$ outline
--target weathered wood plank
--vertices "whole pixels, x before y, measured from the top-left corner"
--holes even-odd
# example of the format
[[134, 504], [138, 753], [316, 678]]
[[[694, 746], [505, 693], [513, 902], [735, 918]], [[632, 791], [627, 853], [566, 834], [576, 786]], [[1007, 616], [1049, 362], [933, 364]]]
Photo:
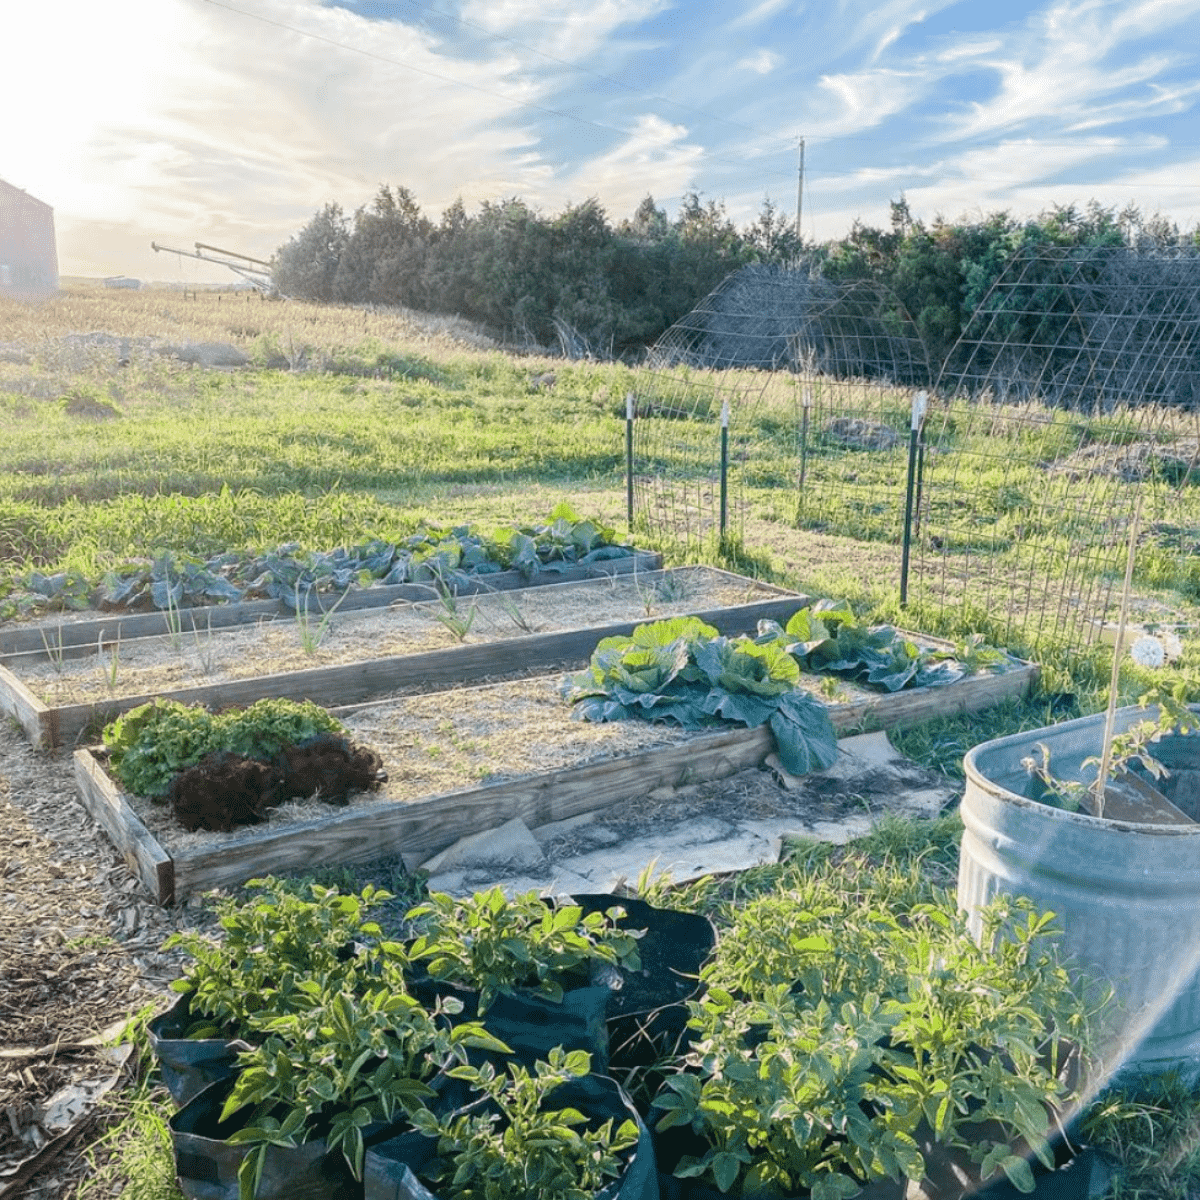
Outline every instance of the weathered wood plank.
[[[67, 656], [94, 651], [99, 643], [106, 645], [135, 638], [199, 633], [294, 616], [293, 610], [278, 600], [260, 600], [177, 610], [175, 614], [160, 611], [145, 613], [114, 613], [92, 619], [57, 622], [0, 630], [0, 654], [33, 653], [45, 658], [62, 653]], [[543, 572], [529, 580], [514, 570], [473, 577], [455, 590], [461, 596], [660, 570], [663, 556], [658, 552], [638, 551], [630, 556], [567, 568], [560, 572]], [[437, 588], [426, 584], [379, 585], [350, 591], [339, 601], [335, 594], [323, 594], [317, 599], [325, 611], [336, 603], [343, 612], [388, 606], [394, 603], [437, 599]], [[178, 631], [171, 625], [177, 619]]]
[[[326, 707], [343, 706], [416, 687], [437, 687], [534, 671], [584, 666], [599, 639], [627, 634], [650, 617], [550, 633], [539, 633], [493, 642], [471, 643], [430, 651], [162, 691], [112, 697], [103, 701], [59, 706], [52, 710], [54, 744], [74, 744], [123, 712], [158, 698], [212, 706], [245, 705], [266, 697], [309, 700]], [[728, 583], [745, 584], [774, 593], [776, 598], [698, 611], [694, 614], [728, 635], [755, 631], [759, 619], [787, 620], [797, 608], [811, 602], [811, 598], [764, 586], [725, 572], [716, 572]], [[655, 582], [668, 573], [655, 573], [650, 574]], [[0, 678], [0, 697], [5, 685]]]
[[174, 898], [174, 869], [171, 857], [148, 831], [92, 751], [85, 749], [74, 752], [73, 761], [77, 791], [84, 807], [105, 831], [114, 845], [154, 899], [160, 903], [171, 903]]
[[919, 688], [875, 695], [857, 701], [831, 704], [829, 708], [831, 718], [839, 732], [854, 729], [868, 730], [915, 724], [935, 717], [978, 711], [1010, 698], [1016, 698], [1026, 694], [1038, 677], [1038, 668], [1031, 664], [1023, 664], [999, 674], [971, 676], [949, 685]]
[[0, 710], [17, 721], [33, 745], [43, 748], [55, 745], [57, 741], [57, 719], [48, 706], [40, 700], [7, 668], [0, 666]]
[[[380, 801], [317, 821], [275, 831], [237, 835], [217, 849], [182, 850], [169, 858], [173, 875], [173, 899], [180, 900], [197, 891], [240, 883], [255, 874], [361, 862], [400, 854], [411, 868], [465, 835], [518, 817], [536, 826], [594, 810], [659, 787], [723, 777], [761, 762], [774, 746], [766, 727], [698, 736], [681, 743], [607, 761], [408, 802]], [[121, 823], [117, 832], [109, 834], [125, 855], [148, 842], [158, 847], [91, 750], [80, 750], [76, 758], [88, 761], [87, 769], [77, 768], [77, 783], [89, 793], [85, 802]], [[138, 874], [156, 899], [165, 902], [166, 888], [139, 859]]]
[[[181, 631], [164, 631], [160, 629], [134, 637], [119, 635], [121, 618], [117, 617], [103, 628], [95, 640], [74, 644], [47, 643], [36, 648], [0, 652], [0, 664], [18, 674], [23, 665], [46, 662], [50, 660], [72, 660], [102, 653], [136, 654], [139, 648], [201, 636], [205, 638], [223, 632], [214, 625], [212, 630], [205, 627], [202, 614], [222, 611], [215, 608], [189, 610], [191, 620], [201, 622], [196, 630], [189, 625]], [[672, 576], [700, 571], [729, 587], [745, 586], [760, 594], [790, 596], [798, 594], [776, 586], [748, 579], [717, 568], [704, 566], [607, 573], [603, 578], [541, 582], [536, 585], [538, 592], [552, 595], [560, 588], [577, 590], [581, 584], [603, 588], [610, 582], [613, 574], [638, 574], [644, 576], [646, 589], [650, 589]], [[430, 593], [392, 602], [417, 604], [437, 598], [436, 592], [421, 585], [399, 585], [403, 588]], [[225, 630], [282, 619], [277, 615], [260, 614], [256, 621], [248, 620], [225, 626]], [[354, 610], [360, 613], [389, 605], [353, 605]], [[343, 605], [332, 618], [335, 627], [341, 615], [348, 615], [351, 610]], [[494, 590], [500, 592], [521, 591], [513, 586]], [[141, 614], [157, 622], [161, 614]], [[284, 615], [294, 622], [296, 613], [289, 611]], [[482, 588], [472, 594], [487, 594]]]
[[[118, 829], [111, 836], [124, 853], [153, 844], [139, 873], [154, 897], [182, 899], [195, 891], [237, 884], [256, 874], [364, 862], [399, 854], [410, 869], [464, 836], [518, 817], [534, 827], [597, 810], [661, 787], [722, 778], [762, 762], [775, 746], [768, 727], [697, 734], [679, 743], [554, 772], [408, 801], [379, 801], [301, 825], [271, 831], [239, 833], [217, 849], [182, 850], [170, 859], [171, 875], [152, 854], [157, 845], [89, 750], [77, 752], [77, 761], [89, 762], [86, 770], [76, 767], [80, 786], [105, 796], [85, 801], [91, 811], [94, 804]], [[861, 702], [829, 705], [830, 717], [837, 733], [907, 724], [948, 712], [971, 711], [1028, 690], [1037, 675], [1037, 668], [1027, 664], [1001, 675], [973, 677], [945, 687], [875, 696]]]

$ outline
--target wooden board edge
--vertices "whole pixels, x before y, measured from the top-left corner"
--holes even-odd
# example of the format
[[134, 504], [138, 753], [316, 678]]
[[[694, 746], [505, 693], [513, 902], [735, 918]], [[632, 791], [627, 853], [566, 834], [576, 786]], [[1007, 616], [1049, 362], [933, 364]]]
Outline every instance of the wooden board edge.
[[[466, 835], [519, 817], [532, 827], [562, 820], [663, 787], [719, 778], [761, 763], [775, 746], [768, 726], [701, 734], [658, 747], [553, 772], [407, 801], [383, 801], [311, 822], [247, 837], [229, 847], [168, 852], [147, 832], [91, 751], [76, 751], [77, 775], [88, 781], [89, 808], [126, 854], [134, 851], [140, 877], [156, 897], [178, 900], [196, 892], [238, 884], [255, 875], [400, 856], [410, 869]], [[874, 696], [852, 703], [829, 706], [832, 723], [839, 735], [870, 728], [885, 728], [957, 712], [970, 712], [1027, 691], [1038, 677], [1038, 667], [1030, 664], [1019, 670], [967, 679], [947, 688], [932, 688]]]
[[942, 687], [928, 687], [874, 695], [857, 700], [829, 705], [830, 718], [838, 734], [911, 725], [944, 716], [978, 711], [1006, 699], [1022, 697], [1032, 689], [1041, 673], [1036, 664], [1024, 664], [1018, 668], [999, 673], [974, 675]]
[[12, 717], [21, 727], [31, 744], [39, 748], [50, 748], [57, 744], [58, 735], [56, 710], [52, 710], [30, 691], [14, 673], [0, 665], [0, 711]]
[[114, 845], [153, 898], [160, 904], [171, 903], [175, 898], [174, 866], [171, 857], [146, 828], [105, 769], [93, 750], [82, 748], [74, 752], [73, 759], [77, 793], [83, 807], [105, 831]]
[[[522, 663], [524, 668], [548, 667], [569, 660], [583, 667], [599, 639], [629, 634], [636, 626], [657, 619], [652, 615], [643, 619], [529, 635], [486, 643], [479, 643], [269, 675], [63, 706], [48, 710], [57, 742], [77, 741], [98, 724], [158, 698], [189, 704], [240, 704], [263, 698], [311, 699], [328, 706], [343, 707], [388, 694], [414, 682], [452, 683], [513, 673], [517, 668], [504, 664], [506, 658]], [[727, 635], [752, 631], [759, 619], [784, 619], [807, 598], [782, 592], [777, 598], [697, 611], [697, 616]], [[719, 572], [732, 580], [743, 581], [729, 572]], [[329, 693], [341, 690], [342, 696], [336, 701]], [[577, 649], [581, 642], [588, 644], [585, 652]]]
[[[102, 651], [136, 649], [144, 643], [159, 643], [168, 638], [184, 638], [245, 628], [250, 625], [283, 622], [284, 618], [295, 619], [295, 613], [272, 600], [235, 606], [231, 605], [184, 610], [189, 613], [222, 614], [234, 609], [242, 613], [242, 619], [191, 627], [177, 633], [163, 627], [162, 613], [126, 614], [103, 624], [94, 639], [64, 643], [63, 647], [41, 645], [12, 650], [0, 650], [0, 665], [14, 671], [24, 663], [42, 663], [60, 656], [71, 661]], [[338, 613], [364, 614], [402, 602], [415, 606], [440, 602], [439, 592], [432, 586], [403, 584], [376, 588], [348, 594], [360, 602], [339, 607]], [[527, 589], [517, 585], [524, 583], [540, 592], [586, 584], [601, 585], [612, 580], [612, 575], [585, 575], [578, 572], [571, 578], [555, 577], [531, 584], [509, 571], [507, 576], [517, 580], [494, 590], [499, 594]], [[716, 568], [690, 566], [670, 569], [655, 568], [644, 573], [651, 583], [659, 582], [672, 571], [702, 570], [738, 579]], [[482, 583], [469, 594], [477, 596], [490, 594], [489, 586]], [[127, 628], [136, 621], [139, 628]], [[152, 632], [139, 632], [144, 627]], [[268, 606], [259, 610], [257, 604]]]
[[801, 607], [816, 602], [817, 597], [749, 576], [743, 576], [719, 567], [703, 564], [690, 564], [674, 569], [681, 571], [703, 570], [723, 577], [729, 586], [736, 586], [747, 582], [757, 589], [773, 596], [795, 599]]
[[[582, 667], [598, 640], [610, 636], [626, 636], [641, 620], [589, 627], [383, 658], [152, 693], [44, 710], [39, 726], [51, 745], [78, 742], [99, 724], [158, 698], [189, 704], [246, 704], [265, 697], [310, 700], [329, 708], [343, 709], [374, 702], [415, 682], [452, 686], [513, 672], [502, 662], [489, 658], [495, 652], [522, 662], [524, 667], [538, 669], [573, 662]], [[749, 630], [760, 619], [785, 619], [797, 598], [787, 596], [746, 605], [699, 611], [698, 616], [728, 635]], [[858, 715], [847, 720], [869, 721], [896, 708], [904, 710], [928, 711], [930, 716], [940, 715], [939, 701], [927, 698], [947, 689], [921, 688], [865, 698], [848, 705]], [[975, 707], [984, 706], [994, 681], [1024, 675], [1026, 665], [1013, 670], [969, 677], [952, 685], [956, 696], [964, 690], [969, 698], [981, 693]], [[1001, 697], [1008, 696], [1010, 682], [997, 685]]]
[[273, 831], [220, 849], [177, 850], [173, 857], [175, 899], [219, 887], [234, 886], [257, 874], [370, 861], [399, 855], [410, 869], [464, 836], [518, 817], [534, 826], [564, 819], [664, 786], [720, 778], [762, 762], [775, 746], [768, 726], [694, 736], [683, 741], [593, 763], [406, 802], [384, 801], [300, 826]]
[[[122, 638], [170, 635], [169, 615], [161, 611], [142, 613], [113, 613], [90, 619], [0, 631], [0, 657], [39, 652], [48, 657], [59, 646], [60, 630], [64, 647], [90, 648], [101, 639], [118, 643]], [[478, 576], [478, 583], [459, 594], [579, 581], [615, 574], [661, 569], [663, 555], [653, 551], [636, 551], [631, 556], [569, 567], [566, 571], [547, 573], [544, 578], [527, 579], [515, 571], [499, 572], [491, 576]], [[258, 600], [179, 609], [182, 637], [291, 615], [291, 609], [278, 600]], [[346, 594], [346, 611], [387, 606], [399, 600], [436, 598], [437, 590], [420, 584], [379, 585]], [[340, 603], [335, 597], [327, 597], [329, 605]], [[56, 639], [48, 648], [44, 635]]]

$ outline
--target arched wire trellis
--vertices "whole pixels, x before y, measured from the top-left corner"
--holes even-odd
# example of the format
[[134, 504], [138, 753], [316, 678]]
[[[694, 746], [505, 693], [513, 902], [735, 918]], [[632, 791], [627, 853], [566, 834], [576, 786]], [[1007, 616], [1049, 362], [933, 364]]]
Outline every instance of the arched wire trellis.
[[[907, 312], [888, 290], [868, 283], [834, 284], [808, 268], [747, 267], [729, 279], [659, 341], [639, 378], [633, 439], [635, 512], [640, 526], [692, 543], [722, 527], [739, 531], [750, 500], [797, 526], [899, 545], [905, 539], [906, 495], [913, 488], [910, 596], [944, 611], [956, 608], [1003, 639], [1035, 650], [1048, 637], [1086, 645], [1110, 610], [1136, 493], [1149, 491], [1152, 526], [1197, 467], [1197, 409], [1200, 401], [1200, 261], [1195, 253], [1108, 248], [1039, 247], [1014, 254], [979, 304], [944, 364], [931, 364]], [[720, 413], [729, 413], [728, 478], [721, 488]], [[917, 438], [910, 437], [914, 396], [928, 391], [928, 411]], [[1037, 466], [1012, 450], [1019, 443], [1038, 446]]]
[[[867, 284], [834, 285], [804, 268], [754, 266], [732, 275], [656, 344], [638, 381], [634, 432], [634, 501], [639, 525], [687, 542], [700, 542], [722, 526], [739, 532], [750, 495], [783, 488], [792, 497], [787, 509], [820, 526], [855, 528], [871, 537], [896, 534], [895, 522], [870, 517], [872, 506], [834, 466], [848, 450], [865, 450], [872, 463], [858, 490], [871, 491], [875, 474], [904, 471], [909, 406], [904, 385], [929, 376], [924, 351], [890, 294]], [[720, 420], [728, 413], [728, 470], [724, 493], [720, 485]], [[864, 515], [872, 529], [860, 529]]]
[[[1115, 607], [1137, 494], [1147, 496], [1147, 528], [1152, 535], [1197, 465], [1197, 404], [1200, 400], [1200, 260], [1193, 252], [1149, 252], [1123, 247], [1043, 247], [1015, 254], [977, 307], [940, 375], [922, 436], [923, 470], [913, 589], [937, 607], [973, 610], [1034, 648], [1051, 639], [1079, 646], [1091, 642]], [[1031, 470], [1027, 453], [1011, 453], [1016, 442], [1037, 447], [1038, 464]]]

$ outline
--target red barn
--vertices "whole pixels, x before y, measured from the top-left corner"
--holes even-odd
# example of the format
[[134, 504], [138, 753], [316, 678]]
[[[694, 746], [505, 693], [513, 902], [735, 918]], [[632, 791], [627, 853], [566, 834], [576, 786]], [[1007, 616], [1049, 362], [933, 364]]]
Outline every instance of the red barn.
[[22, 190], [0, 180], [0, 295], [30, 295], [51, 293], [58, 289], [58, 261], [52, 208]]

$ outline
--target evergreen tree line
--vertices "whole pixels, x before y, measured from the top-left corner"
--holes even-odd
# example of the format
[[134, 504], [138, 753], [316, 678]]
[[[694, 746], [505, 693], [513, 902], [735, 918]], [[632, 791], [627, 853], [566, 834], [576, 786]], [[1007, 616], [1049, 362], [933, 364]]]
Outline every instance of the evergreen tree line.
[[[798, 265], [830, 284], [866, 283], [885, 296], [883, 320], [920, 338], [931, 375], [940, 370], [980, 302], [1013, 260], [1108, 247], [1132, 249], [1148, 261], [1200, 248], [1200, 228], [1185, 233], [1163, 216], [1145, 217], [1132, 205], [1120, 211], [1097, 204], [1056, 207], [1033, 218], [1017, 219], [1004, 212], [953, 221], [938, 218], [929, 226], [912, 216], [905, 201], [892, 203], [889, 229], [856, 223], [846, 237], [814, 245], [799, 243], [792, 221], [766, 199], [755, 222], [739, 229], [720, 202], [687, 195], [674, 221], [647, 195], [631, 217], [613, 225], [594, 199], [545, 217], [518, 198], [486, 203], [473, 215], [457, 199], [435, 223], [424, 214], [408, 188], [383, 185], [372, 201], [348, 217], [337, 203], [326, 204], [275, 256], [274, 282], [282, 294], [311, 300], [394, 305], [465, 317], [485, 324], [506, 342], [559, 347], [566, 353], [635, 358], [733, 272], [750, 264]], [[1038, 329], [1021, 330], [1022, 314], [1013, 313], [1012, 336], [1038, 338]]]

